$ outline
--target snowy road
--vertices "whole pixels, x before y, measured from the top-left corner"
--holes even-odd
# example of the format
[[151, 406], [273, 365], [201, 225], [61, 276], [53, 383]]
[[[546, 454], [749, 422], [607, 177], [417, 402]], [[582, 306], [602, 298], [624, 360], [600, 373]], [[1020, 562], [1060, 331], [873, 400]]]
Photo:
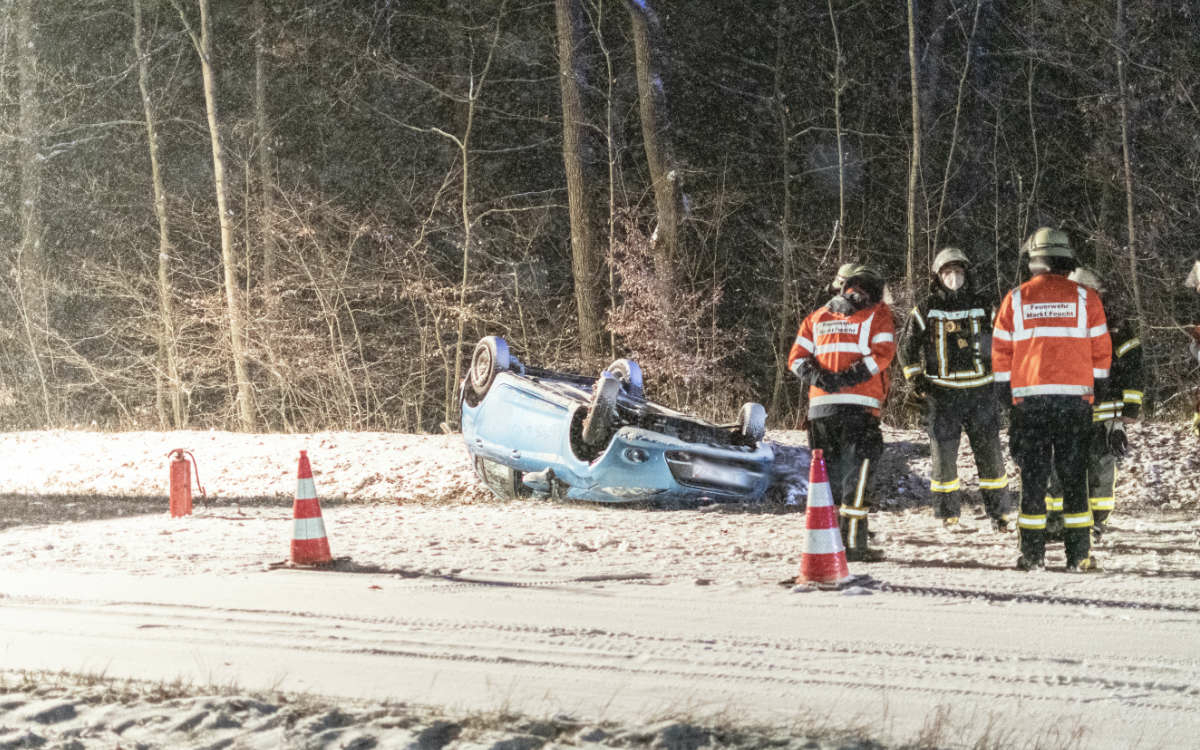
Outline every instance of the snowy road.
[[1125, 600], [1101, 600], [1062, 593], [1063, 573], [1034, 576], [1024, 594], [913, 586], [890, 592], [885, 581], [867, 579], [861, 593], [807, 592], [673, 582], [652, 576], [635, 580], [494, 580], [486, 583], [370, 574], [277, 570], [227, 578], [96, 575], [64, 571], [5, 577], [0, 585], [0, 656], [6, 669], [60, 669], [122, 677], [300, 691], [486, 710], [505, 708], [540, 715], [566, 714], [634, 722], [664, 715], [717, 716], [778, 725], [825, 716], [831, 723], [866, 726], [912, 737], [940, 710], [963, 737], [1068, 738], [1080, 727], [1101, 727], [1104, 747], [1187, 747], [1200, 732], [1200, 607], [1187, 604], [1140, 606]]

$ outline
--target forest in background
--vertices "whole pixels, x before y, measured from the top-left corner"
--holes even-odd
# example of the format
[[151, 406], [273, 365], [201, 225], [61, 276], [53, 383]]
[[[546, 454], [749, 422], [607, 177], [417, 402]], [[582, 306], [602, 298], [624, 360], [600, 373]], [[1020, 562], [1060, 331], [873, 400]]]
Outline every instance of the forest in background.
[[[727, 422], [747, 399], [764, 403], [776, 428], [796, 424], [799, 390], [783, 368], [799, 319], [825, 300], [837, 265], [852, 260], [875, 264], [887, 277], [898, 328], [927, 283], [932, 254], [950, 244], [969, 253], [975, 283], [998, 296], [1023, 279], [1020, 242], [1042, 224], [1067, 230], [1080, 257], [1108, 281], [1107, 307], [1136, 322], [1146, 351], [1149, 413], [1169, 416], [1182, 410], [1196, 376], [1183, 326], [1200, 322], [1200, 304], [1182, 287], [1200, 232], [1200, 13], [1187, 0], [879, 0], [796, 2], [792, 0], [0, 0], [0, 426], [5, 430], [94, 424], [105, 429], [219, 428], [267, 431], [369, 429], [422, 432], [456, 425], [456, 386], [481, 335], [502, 335], [522, 362], [593, 373], [618, 356], [640, 361], [653, 399]], [[887, 420], [906, 421], [914, 415], [901, 378], [895, 376]]]

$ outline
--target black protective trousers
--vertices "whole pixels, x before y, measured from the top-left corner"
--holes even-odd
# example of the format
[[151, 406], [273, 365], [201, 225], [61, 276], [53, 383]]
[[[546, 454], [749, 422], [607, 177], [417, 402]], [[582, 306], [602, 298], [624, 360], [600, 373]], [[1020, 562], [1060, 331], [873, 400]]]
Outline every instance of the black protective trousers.
[[932, 464], [930, 485], [935, 516], [940, 519], [959, 517], [961, 506], [957, 460], [962, 434], [965, 430], [974, 457], [978, 479], [986, 513], [990, 519], [1000, 520], [1013, 511], [1000, 439], [999, 407], [990, 383], [976, 388], [954, 389], [933, 386], [927, 396], [925, 426], [930, 439]]
[[883, 442], [879, 419], [864, 408], [856, 406], [839, 406], [832, 415], [812, 419], [809, 424], [809, 448], [823, 450], [833, 501], [839, 508], [839, 521], [844, 544], [850, 556], [867, 549], [870, 486], [873, 469], [882, 454]]
[[1027, 560], [1040, 563], [1044, 560], [1046, 523], [1046, 490], [1052, 467], [1061, 480], [1063, 488], [1064, 541], [1068, 566], [1089, 556], [1091, 519], [1087, 483], [1087, 469], [1092, 433], [1092, 405], [1077, 396], [1036, 396], [1026, 398], [1012, 408], [1009, 437], [1010, 451], [1021, 472], [1021, 503], [1018, 523], [1022, 556]]
[[[1117, 475], [1118, 457], [1112, 453], [1107, 444], [1107, 434], [1103, 422], [1094, 422], [1087, 470], [1089, 499], [1094, 525], [1103, 525], [1115, 507], [1115, 483]], [[1062, 484], [1056, 473], [1052, 473], [1049, 480], [1047, 491], [1048, 529], [1061, 529], [1063, 503]]]

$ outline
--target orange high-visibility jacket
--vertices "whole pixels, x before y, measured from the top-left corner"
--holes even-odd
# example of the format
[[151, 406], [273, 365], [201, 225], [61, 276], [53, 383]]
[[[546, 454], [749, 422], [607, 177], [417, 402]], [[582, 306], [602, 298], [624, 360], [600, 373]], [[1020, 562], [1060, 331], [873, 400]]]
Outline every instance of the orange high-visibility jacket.
[[809, 408], [842, 404], [864, 406], [878, 416], [886, 395], [886, 371], [896, 353], [893, 316], [886, 303], [880, 302], [847, 316], [823, 306], [803, 320], [789, 354], [788, 367], [794, 374], [801, 360], [811, 357], [824, 369], [833, 372], [845, 371], [861, 360], [872, 375], [868, 380], [832, 394], [814, 386], [809, 387]]
[[1044, 395], [1074, 395], [1093, 402], [1094, 379], [1107, 378], [1111, 366], [1112, 348], [1102, 304], [1096, 292], [1061, 275], [1042, 272], [1006, 295], [997, 313], [993, 334], [993, 368], [997, 382], [1010, 382], [1014, 402], [1025, 397]]

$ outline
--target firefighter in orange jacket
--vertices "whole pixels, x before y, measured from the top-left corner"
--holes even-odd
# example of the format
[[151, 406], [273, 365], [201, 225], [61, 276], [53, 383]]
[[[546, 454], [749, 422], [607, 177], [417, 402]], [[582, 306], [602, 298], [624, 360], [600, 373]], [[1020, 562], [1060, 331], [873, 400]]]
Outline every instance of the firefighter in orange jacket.
[[1093, 395], [1109, 376], [1112, 348], [1102, 304], [1096, 292], [1066, 277], [1077, 265], [1066, 234], [1058, 229], [1040, 228], [1026, 242], [1022, 249], [1028, 252], [1032, 278], [1006, 295], [997, 314], [993, 337], [993, 369], [1004, 399], [1013, 404], [1010, 419], [1010, 452], [1021, 470], [1022, 484], [1020, 514], [1018, 520], [1021, 553], [1016, 566], [1023, 571], [1044, 568], [1047, 483], [1052, 465], [1063, 483], [1064, 544], [1068, 571], [1086, 571], [1095, 567], [1090, 554], [1090, 529], [1092, 522], [1087, 489], [1087, 466], [1091, 436]]
[[890, 308], [882, 301], [884, 285], [881, 275], [866, 266], [858, 266], [848, 275], [840, 293], [803, 320], [788, 358], [788, 368], [809, 387], [809, 447], [824, 451], [833, 501], [839, 506], [840, 526], [848, 561], [873, 561], [883, 558], [877, 551], [868, 549], [868, 498], [872, 466], [881, 456], [883, 444], [879, 416], [886, 394], [886, 371], [895, 355], [894, 322]]

